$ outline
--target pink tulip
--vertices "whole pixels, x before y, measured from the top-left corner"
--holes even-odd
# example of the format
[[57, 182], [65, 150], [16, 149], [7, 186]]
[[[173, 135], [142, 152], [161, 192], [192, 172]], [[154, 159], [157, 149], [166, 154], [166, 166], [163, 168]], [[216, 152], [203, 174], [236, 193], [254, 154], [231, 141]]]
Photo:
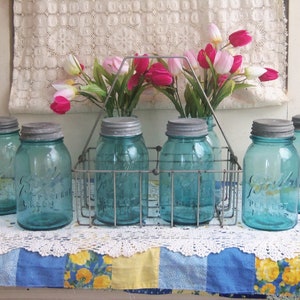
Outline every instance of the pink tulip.
[[181, 59], [176, 57], [173, 57], [168, 59], [168, 68], [170, 72], [173, 76], [178, 76], [182, 71], [182, 64]]
[[69, 86], [65, 88], [60, 90], [56, 91], [53, 97], [55, 98], [57, 97], [61, 97], [65, 98], [69, 100], [71, 100], [75, 97], [77, 93], [77, 89], [72, 86]]
[[139, 73], [135, 73], [135, 74], [131, 76], [127, 83], [127, 87], [129, 91], [136, 87], [138, 85], [140, 77], [141, 77], [141, 74]]
[[[194, 50], [188, 50], [183, 53], [183, 54], [188, 60], [191, 65], [192, 68], [195, 69], [198, 67], [198, 63], [196, 54]], [[184, 58], [183, 62], [183, 66], [188, 69], [190, 68], [190, 66], [186, 60]]]
[[64, 97], [60, 96], [56, 96], [58, 97], [55, 97], [53, 102], [51, 103], [50, 107], [55, 113], [60, 114], [64, 114], [68, 111], [69, 111], [71, 107], [70, 102], [69, 100]]
[[167, 86], [173, 83], [173, 78], [170, 72], [166, 69], [162, 63], [158, 62], [156, 63], [155, 63], [151, 66], [146, 74], [146, 79], [152, 83], [153, 84], [159, 86]]
[[227, 79], [228, 78], [228, 74], [220, 74], [222, 75], [218, 76], [218, 80], [217, 83], [219, 87], [221, 87]]
[[[133, 62], [135, 69], [136, 73], [142, 74], [145, 73], [149, 66], [150, 59], [149, 58], [147, 54], [142, 55], [146, 58], [135, 58], [133, 61]], [[135, 54], [135, 56], [138, 56], [138, 54]]]
[[278, 78], [278, 72], [276, 70], [269, 68], [265, 68], [266, 70], [266, 72], [260, 76], [259, 75], [259, 79], [261, 82], [274, 80]]
[[243, 59], [242, 55], [237, 55], [233, 56], [234, 60], [232, 66], [230, 70], [230, 74], [231, 72], [232, 74], [239, 70], [242, 64]]
[[208, 59], [213, 65], [215, 58], [216, 54], [216, 50], [213, 46], [212, 44], [207, 44], [205, 48], [206, 49], [201, 49], [198, 54], [197, 59], [199, 63], [202, 68], [207, 69], [210, 67], [207, 61]]
[[229, 40], [231, 44], [233, 47], [237, 47], [246, 45], [252, 41], [252, 37], [249, 35], [248, 31], [244, 30], [239, 30], [229, 35]]
[[[120, 57], [117, 56], [113, 57], [106, 57], [103, 63], [103, 67], [108, 73], [113, 74], [117, 74], [119, 69], [120, 69], [120, 75], [123, 74], [127, 73], [129, 69], [129, 65], [127, 61], [125, 61], [123, 65], [122, 64], [123, 59]], [[122, 69], [121, 66], [121, 64], [122, 65]]]
[[213, 65], [215, 70], [218, 74], [225, 74], [229, 72], [231, 70], [234, 60], [233, 56], [228, 53], [229, 52], [223, 51], [217, 51]]
[[216, 45], [221, 43], [222, 41], [222, 37], [219, 29], [214, 23], [210, 23], [208, 27], [208, 32], [210, 39], [211, 42]]
[[63, 67], [66, 72], [70, 75], [75, 76], [77, 76], [81, 74], [84, 68], [84, 66], [80, 64], [76, 57], [74, 55], [70, 54], [68, 57], [68, 59], [64, 62]]

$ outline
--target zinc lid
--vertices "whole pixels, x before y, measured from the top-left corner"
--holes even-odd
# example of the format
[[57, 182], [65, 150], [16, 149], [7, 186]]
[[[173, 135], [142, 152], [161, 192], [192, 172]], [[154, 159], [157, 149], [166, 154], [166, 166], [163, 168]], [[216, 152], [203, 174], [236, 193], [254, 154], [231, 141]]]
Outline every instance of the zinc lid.
[[14, 132], [19, 130], [19, 127], [17, 118], [10, 116], [0, 116], [0, 133], [9, 133]]
[[35, 122], [33, 123], [28, 123], [23, 125], [21, 129], [21, 133], [20, 138], [21, 140], [30, 141], [53, 141], [58, 139], [63, 138], [63, 135], [61, 127], [59, 124], [50, 122]]
[[292, 121], [283, 119], [258, 119], [253, 121], [251, 134], [255, 136], [280, 138], [291, 137], [294, 135], [294, 126]]
[[102, 119], [100, 135], [104, 136], [121, 137], [125, 137], [134, 136], [142, 134], [141, 124], [138, 118], [134, 117], [112, 117], [108, 118]]
[[202, 119], [194, 118], [178, 118], [180, 119], [169, 120], [167, 124], [167, 128], [166, 135], [171, 136], [193, 137], [197, 137], [204, 136], [208, 134], [208, 127], [206, 121]]

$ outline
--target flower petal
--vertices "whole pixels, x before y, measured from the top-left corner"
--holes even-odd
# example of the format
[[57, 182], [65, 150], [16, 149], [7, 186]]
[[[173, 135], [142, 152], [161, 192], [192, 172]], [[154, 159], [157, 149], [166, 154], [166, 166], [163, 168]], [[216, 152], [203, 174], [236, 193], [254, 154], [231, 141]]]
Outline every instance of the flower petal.
[[82, 65], [80, 64], [78, 60], [74, 55], [70, 54], [68, 57], [68, 59], [64, 62], [63, 67], [65, 71], [69, 74], [73, 76], [77, 76], [81, 74], [83, 69]]
[[260, 76], [259, 75], [259, 79], [261, 82], [274, 80], [278, 78], [278, 71], [274, 70], [275, 69], [267, 68], [267, 67], [265, 68], [266, 72]]
[[58, 97], [55, 97], [53, 102], [51, 103], [50, 107], [55, 113], [60, 114], [64, 114], [68, 111], [69, 111], [71, 107], [70, 102], [69, 100], [64, 97], [60, 96], [56, 96]]
[[252, 37], [250, 35], [247, 30], [239, 30], [229, 35], [229, 40], [233, 47], [238, 47], [243, 46], [248, 44], [252, 41]]
[[234, 60], [233, 56], [231, 55], [226, 51], [217, 51], [215, 58], [214, 64], [213, 65], [215, 69], [215, 71], [219, 74], [225, 74], [229, 72], [231, 70]]

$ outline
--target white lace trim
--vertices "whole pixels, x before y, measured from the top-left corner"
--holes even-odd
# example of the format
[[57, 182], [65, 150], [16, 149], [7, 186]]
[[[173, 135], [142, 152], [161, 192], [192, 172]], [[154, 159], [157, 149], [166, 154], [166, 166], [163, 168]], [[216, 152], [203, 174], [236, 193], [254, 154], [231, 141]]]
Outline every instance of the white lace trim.
[[138, 253], [143, 252], [152, 247], [165, 247], [170, 250], [175, 252], [179, 252], [186, 256], [197, 255], [201, 257], [207, 256], [211, 253], [218, 253], [227, 248], [233, 247], [237, 248], [246, 253], [251, 253], [262, 259], [269, 258], [275, 261], [287, 258], [292, 258], [300, 254], [300, 224], [288, 231], [272, 232], [259, 231], [247, 228], [239, 223], [234, 226], [226, 226], [222, 228], [217, 225], [212, 225], [200, 227], [189, 227], [147, 226], [142, 227], [136, 226], [120, 227], [114, 228], [110, 227], [93, 227], [79, 226], [76, 222], [62, 229], [51, 231], [26, 231], [19, 228], [16, 224], [16, 215], [0, 216], [0, 225], [1, 229], [0, 236], [0, 255], [17, 248], [23, 248], [29, 251], [37, 252], [43, 256], [53, 255], [59, 257], [64, 255], [78, 252], [82, 250], [91, 250], [99, 254], [107, 254], [113, 257], [117, 257], [122, 255], [128, 257]]

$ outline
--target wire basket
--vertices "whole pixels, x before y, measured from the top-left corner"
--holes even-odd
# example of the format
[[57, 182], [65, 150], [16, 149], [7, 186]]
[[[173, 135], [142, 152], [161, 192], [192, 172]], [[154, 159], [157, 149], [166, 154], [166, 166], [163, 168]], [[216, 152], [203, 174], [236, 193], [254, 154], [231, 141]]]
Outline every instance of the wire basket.
[[[213, 172], [218, 179], [217, 183], [220, 195], [220, 200], [215, 206], [214, 218], [208, 223], [211, 225], [217, 225], [221, 226], [228, 225], [235, 225], [237, 222], [240, 179], [242, 170], [230, 145], [210, 104], [208, 99], [206, 99], [208, 105], [226, 144], [221, 150], [222, 154], [221, 159], [217, 162], [223, 166], [217, 170], [174, 170], [168, 171], [172, 179], [177, 172], [193, 172], [197, 174], [198, 178], [198, 192], [197, 219], [196, 226], [200, 226], [199, 218], [200, 208], [200, 192], [201, 175], [205, 172]], [[115, 170], [96, 170], [95, 165], [95, 148], [88, 145], [101, 118], [101, 113], [97, 118], [81, 154], [73, 170], [74, 178], [74, 195], [76, 202], [76, 209], [77, 221], [79, 225], [88, 226], [108, 226], [97, 221], [95, 215], [95, 178], [97, 173], [108, 172], [113, 174], [114, 186], [114, 201], [116, 198], [116, 174], [129, 171]], [[168, 226], [174, 226], [173, 209], [171, 209], [171, 221], [167, 222], [161, 219], [159, 213], [159, 185], [158, 176], [161, 171], [159, 169], [159, 157], [161, 146], [155, 146], [153, 147], [148, 147], [149, 152], [154, 152], [151, 156], [156, 158], [149, 160], [149, 170], [142, 171], [138, 170], [130, 170], [129, 172], [138, 173], [141, 179], [144, 172], [149, 173], [149, 189], [147, 213], [146, 217], [142, 216], [142, 193], [140, 190], [140, 211], [139, 226], [157, 225]], [[116, 77], [116, 81], [125, 61], [145, 57], [130, 56], [124, 58]], [[193, 74], [201, 89], [203, 89], [195, 74], [187, 57], [176, 57], [186, 60], [191, 69]], [[117, 226], [116, 200], [114, 202], [114, 226]], [[174, 191], [174, 187], [172, 184], [171, 191], [171, 207], [174, 207], [174, 201], [173, 197]], [[170, 58], [175, 56], [153, 56], [152, 58]], [[107, 96], [108, 99], [114, 87], [114, 82]]]
[[[159, 169], [159, 154], [161, 147], [157, 146], [155, 147], [148, 147], [149, 151], [155, 151], [157, 158], [149, 161], [150, 168], [146, 171], [125, 170], [127, 171], [117, 170], [95, 170], [94, 166], [95, 162], [95, 148], [89, 148], [85, 159], [76, 164], [74, 171], [74, 191], [76, 202], [76, 209], [77, 221], [79, 225], [94, 226], [106, 226], [95, 219], [95, 177], [97, 173], [108, 172], [113, 174], [114, 182], [116, 179], [116, 174], [126, 172], [138, 173], [142, 177], [142, 172], [148, 172], [150, 176], [147, 212], [146, 219], [142, 215], [142, 196], [140, 193], [140, 215], [139, 226], [155, 225], [174, 226], [173, 214], [171, 217], [171, 222], [167, 222], [161, 219], [159, 213], [159, 183], [158, 176], [161, 171]], [[199, 184], [201, 180], [201, 175], [205, 172], [211, 172], [217, 174], [220, 179], [217, 183], [219, 188], [219, 192], [221, 196], [219, 203], [215, 205], [215, 211], [213, 220], [208, 224], [221, 226], [228, 225], [235, 225], [237, 221], [238, 200], [241, 170], [232, 157], [227, 147], [222, 147], [223, 154], [221, 163], [225, 166], [222, 170], [180, 170], [163, 171], [170, 173], [171, 178], [177, 173], [193, 172], [197, 174]], [[117, 222], [116, 204], [114, 207], [114, 225], [117, 226]], [[198, 193], [198, 200], [197, 215], [199, 215], [200, 207], [200, 193]], [[173, 207], [174, 200], [171, 196], [171, 207]], [[114, 189], [113, 193], [115, 199], [117, 191]], [[201, 226], [198, 219], [196, 226]], [[174, 185], [171, 190], [174, 191]], [[175, 193], [171, 192], [172, 196]]]

